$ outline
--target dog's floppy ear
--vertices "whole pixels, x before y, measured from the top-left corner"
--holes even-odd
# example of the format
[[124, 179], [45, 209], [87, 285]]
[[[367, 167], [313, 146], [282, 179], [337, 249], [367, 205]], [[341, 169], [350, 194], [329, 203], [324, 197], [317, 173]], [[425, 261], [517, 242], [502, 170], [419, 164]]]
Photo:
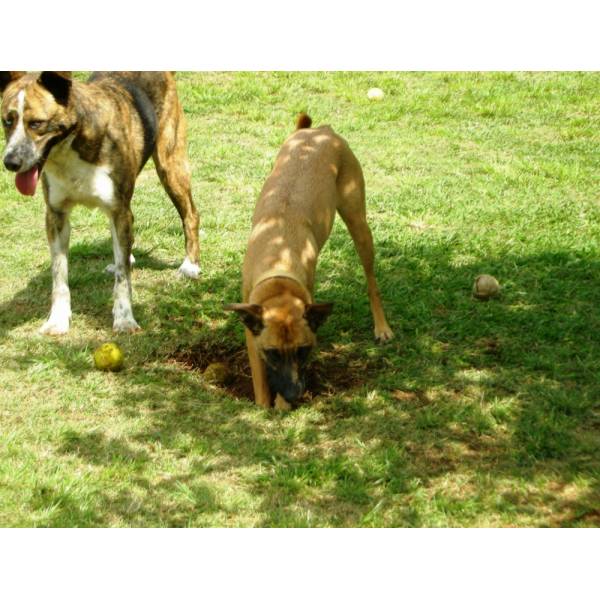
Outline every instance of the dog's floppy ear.
[[19, 71], [0, 71], [0, 93], [3, 93], [6, 88], [11, 82], [16, 80], [22, 77], [26, 73]]
[[225, 305], [223, 310], [233, 311], [237, 312], [245, 326], [255, 335], [259, 335], [264, 327], [263, 319], [262, 318], [263, 310], [262, 306], [255, 304], [234, 303], [234, 304]]
[[333, 307], [333, 303], [321, 303], [319, 304], [310, 304], [306, 306], [304, 316], [309, 325], [310, 329], [314, 332], [323, 324], [332, 311]]
[[48, 90], [53, 96], [58, 104], [65, 106], [68, 104], [72, 83], [71, 72], [53, 71], [42, 71], [38, 79], [38, 83]]

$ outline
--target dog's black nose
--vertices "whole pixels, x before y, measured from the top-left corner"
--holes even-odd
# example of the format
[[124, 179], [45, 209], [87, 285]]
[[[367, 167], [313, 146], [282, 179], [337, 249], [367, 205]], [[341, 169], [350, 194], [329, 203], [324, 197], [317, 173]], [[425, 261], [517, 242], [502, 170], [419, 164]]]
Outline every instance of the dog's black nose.
[[11, 154], [4, 156], [4, 164], [6, 168], [10, 171], [18, 171], [22, 165], [22, 161], [18, 158]]
[[296, 403], [303, 396], [305, 389], [303, 382], [293, 383], [290, 382], [282, 388], [281, 394], [285, 399], [288, 402], [292, 404]]

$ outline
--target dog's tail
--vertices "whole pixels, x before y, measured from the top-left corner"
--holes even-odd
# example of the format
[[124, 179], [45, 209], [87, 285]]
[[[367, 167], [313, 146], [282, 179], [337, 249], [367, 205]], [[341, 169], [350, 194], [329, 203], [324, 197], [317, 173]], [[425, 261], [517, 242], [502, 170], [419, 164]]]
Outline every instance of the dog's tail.
[[310, 128], [312, 124], [312, 120], [310, 116], [307, 114], [303, 112], [301, 112], [298, 116], [296, 122], [296, 130], [307, 128]]

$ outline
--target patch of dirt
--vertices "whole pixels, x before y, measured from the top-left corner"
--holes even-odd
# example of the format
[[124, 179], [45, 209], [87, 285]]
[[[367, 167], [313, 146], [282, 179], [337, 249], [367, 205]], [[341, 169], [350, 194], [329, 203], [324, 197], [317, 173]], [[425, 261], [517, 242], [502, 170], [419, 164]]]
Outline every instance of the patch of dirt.
[[[365, 356], [347, 348], [334, 346], [329, 348], [318, 348], [308, 366], [306, 401], [318, 396], [327, 396], [350, 390], [365, 384], [385, 368], [385, 359], [380, 356]], [[235, 397], [253, 399], [253, 392], [251, 374], [245, 346], [228, 347], [215, 345], [214, 341], [203, 340], [190, 347], [180, 347], [169, 357], [179, 363], [183, 363], [187, 368], [203, 373], [210, 363], [221, 362], [225, 364], [229, 372], [226, 383], [215, 386]]]
[[500, 356], [502, 352], [502, 346], [499, 340], [494, 338], [481, 338], [475, 342], [476, 347], [478, 348], [486, 354], [494, 356]]
[[391, 393], [393, 398], [401, 402], [421, 407], [430, 404], [432, 400], [428, 397], [427, 393], [420, 389], [410, 390], [395, 389]]
[[313, 396], [322, 395], [331, 395], [350, 390], [366, 384], [386, 368], [385, 359], [381, 356], [366, 356], [359, 354], [354, 350], [349, 350], [342, 347], [317, 349], [308, 368], [307, 381], [307, 389]]
[[179, 347], [170, 357], [189, 368], [202, 374], [211, 363], [221, 362], [225, 364], [229, 373], [226, 384], [215, 386], [225, 390], [230, 394], [236, 397], [249, 399], [253, 397], [252, 380], [245, 346], [232, 347], [218, 346], [212, 342], [204, 340], [189, 347]]

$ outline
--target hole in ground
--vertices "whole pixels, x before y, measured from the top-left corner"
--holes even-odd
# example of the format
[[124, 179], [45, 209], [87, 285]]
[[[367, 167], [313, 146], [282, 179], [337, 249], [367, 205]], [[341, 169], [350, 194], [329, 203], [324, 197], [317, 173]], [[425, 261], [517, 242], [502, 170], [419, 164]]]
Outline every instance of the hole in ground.
[[[309, 364], [307, 374], [307, 392], [304, 400], [308, 401], [317, 396], [330, 396], [362, 386], [375, 377], [385, 366], [385, 359], [381, 355], [367, 356], [358, 352], [353, 346], [335, 345], [316, 349]], [[180, 347], [170, 357], [189, 368], [203, 373], [210, 364], [220, 362], [226, 365], [228, 373], [227, 382], [215, 386], [236, 398], [253, 399], [252, 379], [245, 345], [230, 346], [216, 345], [212, 340], [202, 340], [190, 347]]]

